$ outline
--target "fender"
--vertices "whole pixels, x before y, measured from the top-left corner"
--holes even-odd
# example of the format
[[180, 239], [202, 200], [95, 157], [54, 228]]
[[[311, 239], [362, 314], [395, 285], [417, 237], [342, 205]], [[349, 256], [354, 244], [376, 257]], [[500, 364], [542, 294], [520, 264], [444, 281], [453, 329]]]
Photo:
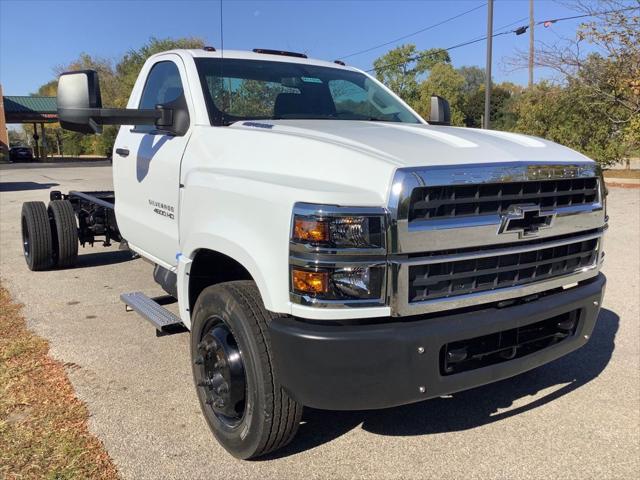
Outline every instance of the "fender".
[[240, 264], [249, 272], [258, 287], [266, 309], [283, 313], [289, 313], [289, 308], [276, 308], [273, 299], [273, 293], [263, 274], [263, 269], [258, 264], [252, 255], [240, 246], [222, 237], [204, 232], [190, 235], [189, 244], [185, 246], [184, 252], [178, 254], [177, 277], [180, 314], [184, 324], [189, 328], [191, 323], [189, 305], [189, 294], [190, 272], [195, 257], [199, 250], [206, 249], [226, 255]]

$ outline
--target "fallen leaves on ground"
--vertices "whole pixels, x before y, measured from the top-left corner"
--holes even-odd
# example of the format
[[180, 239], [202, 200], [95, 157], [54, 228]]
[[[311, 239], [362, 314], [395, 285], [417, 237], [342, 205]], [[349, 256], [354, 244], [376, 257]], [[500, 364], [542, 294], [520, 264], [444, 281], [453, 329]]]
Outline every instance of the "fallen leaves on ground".
[[28, 330], [19, 305], [15, 304], [4, 287], [0, 286], [0, 478], [13, 479], [114, 479], [118, 477], [116, 468], [100, 441], [87, 430], [88, 412], [86, 405], [77, 398], [62, 363], [48, 356], [48, 343]]

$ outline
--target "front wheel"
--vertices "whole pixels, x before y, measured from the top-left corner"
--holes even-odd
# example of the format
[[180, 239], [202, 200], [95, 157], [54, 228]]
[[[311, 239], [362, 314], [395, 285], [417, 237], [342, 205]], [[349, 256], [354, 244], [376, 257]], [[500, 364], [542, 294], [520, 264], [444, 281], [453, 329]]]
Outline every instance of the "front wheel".
[[191, 346], [194, 379], [202, 410], [211, 430], [224, 448], [237, 458], [246, 459], [257, 457], [278, 449], [289, 443], [297, 431], [302, 413], [302, 406], [287, 395], [278, 382], [277, 372], [273, 369], [268, 324], [275, 316], [264, 308], [258, 289], [253, 281], [234, 281], [211, 286], [202, 291], [195, 304], [192, 317]]

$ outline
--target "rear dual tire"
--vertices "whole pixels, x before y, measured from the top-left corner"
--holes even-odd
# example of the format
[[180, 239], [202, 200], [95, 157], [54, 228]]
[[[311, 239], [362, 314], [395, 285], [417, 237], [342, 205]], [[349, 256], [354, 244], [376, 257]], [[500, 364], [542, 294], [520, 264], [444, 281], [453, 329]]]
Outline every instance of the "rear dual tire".
[[74, 211], [71, 203], [65, 200], [52, 200], [47, 208], [43, 202], [27, 202], [23, 204], [21, 219], [23, 251], [28, 268], [33, 271], [40, 271], [50, 269], [55, 267], [66, 268], [72, 267], [76, 262], [78, 250], [78, 234]]
[[22, 207], [21, 224], [22, 229], [23, 251], [28, 268], [33, 271], [40, 271], [50, 269], [53, 265], [53, 248], [52, 233], [47, 208], [43, 202], [35, 201], [37, 202], [25, 202]]
[[278, 374], [273, 365], [268, 326], [275, 315], [265, 309], [257, 287], [253, 281], [234, 281], [208, 287], [199, 295], [193, 310], [191, 336], [191, 350], [194, 380], [203, 413], [211, 430], [221, 445], [236, 458], [247, 459], [258, 457], [281, 448], [290, 442], [297, 432], [302, 414], [302, 405], [290, 398], [279, 383]]
[[75, 214], [71, 202], [64, 200], [53, 200], [49, 203], [48, 212], [51, 223], [52, 239], [52, 251], [54, 264], [59, 268], [69, 268], [74, 266], [76, 262], [78, 253], [78, 232]]

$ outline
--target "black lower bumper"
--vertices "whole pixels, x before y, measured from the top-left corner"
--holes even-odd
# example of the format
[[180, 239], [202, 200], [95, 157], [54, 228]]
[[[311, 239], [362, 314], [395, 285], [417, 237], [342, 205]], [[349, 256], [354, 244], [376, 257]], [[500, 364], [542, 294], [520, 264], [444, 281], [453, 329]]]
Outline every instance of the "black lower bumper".
[[[556, 359], [584, 345], [590, 337], [596, 322], [604, 290], [606, 278], [601, 274], [593, 280], [572, 289], [546, 296], [530, 302], [502, 308], [495, 307], [413, 321], [393, 321], [363, 325], [326, 325], [287, 318], [275, 319], [270, 326], [275, 365], [280, 382], [293, 398], [305, 405], [316, 408], [338, 410], [378, 409], [415, 402], [479, 386], [516, 375]], [[502, 332], [512, 332], [569, 312], [576, 312], [576, 323], [570, 335], [544, 348], [517, 356], [500, 362], [484, 366], [481, 361], [477, 368], [450, 374], [443, 370], [443, 346], [458, 345], [467, 340]]]

